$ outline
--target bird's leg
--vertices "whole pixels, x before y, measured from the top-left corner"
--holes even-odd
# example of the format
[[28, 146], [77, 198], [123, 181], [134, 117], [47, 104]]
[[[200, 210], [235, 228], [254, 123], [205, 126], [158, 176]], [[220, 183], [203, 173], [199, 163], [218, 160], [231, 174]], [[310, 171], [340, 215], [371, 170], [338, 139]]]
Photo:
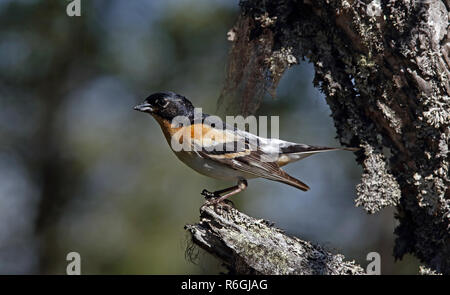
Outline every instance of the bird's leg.
[[241, 192], [247, 188], [248, 184], [246, 180], [244, 179], [240, 179], [237, 185], [224, 190], [221, 190], [222, 194], [224, 192], [228, 192], [228, 193], [218, 198], [213, 200], [212, 203], [216, 205], [217, 204], [223, 201], [229, 197], [238, 193]]
[[238, 185], [230, 187], [220, 190], [216, 190], [218, 191], [211, 192], [205, 189], [202, 191], [201, 195], [203, 195], [206, 199], [219, 198], [222, 193], [225, 193], [234, 190], [238, 188]]
[[[209, 200], [204, 205], [212, 204], [214, 205], [214, 209], [216, 212], [217, 206], [218, 204], [224, 201], [229, 197], [238, 193], [246, 189], [248, 185], [247, 181], [244, 179], [240, 179], [237, 184], [238, 185], [227, 188], [213, 192], [210, 192], [206, 190], [203, 190], [202, 195], [203, 195]], [[222, 196], [221, 195], [222, 193], [228, 193]], [[225, 205], [229, 206], [228, 204]]]

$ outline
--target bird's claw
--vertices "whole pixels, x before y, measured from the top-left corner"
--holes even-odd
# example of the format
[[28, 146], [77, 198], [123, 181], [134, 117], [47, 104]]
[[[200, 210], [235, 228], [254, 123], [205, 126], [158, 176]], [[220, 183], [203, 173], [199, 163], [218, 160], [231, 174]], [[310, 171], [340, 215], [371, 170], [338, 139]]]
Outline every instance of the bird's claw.
[[230, 200], [226, 199], [220, 202], [219, 203], [220, 196], [221, 195], [215, 192], [211, 192], [205, 189], [200, 193], [205, 197], [206, 201], [202, 207], [204, 206], [208, 206], [212, 205], [214, 206], [214, 210], [216, 213], [220, 213], [218, 211], [218, 207], [224, 207], [229, 209], [234, 208], [234, 203]]

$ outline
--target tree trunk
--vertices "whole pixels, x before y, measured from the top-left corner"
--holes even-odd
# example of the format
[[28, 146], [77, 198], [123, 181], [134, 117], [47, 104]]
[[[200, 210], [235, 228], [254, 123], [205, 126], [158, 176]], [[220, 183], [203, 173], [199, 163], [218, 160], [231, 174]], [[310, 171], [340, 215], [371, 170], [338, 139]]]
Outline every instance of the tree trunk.
[[356, 205], [363, 207], [368, 213], [374, 213], [387, 206], [396, 206], [399, 224], [395, 231], [397, 236], [393, 255], [398, 258], [410, 252], [432, 269], [450, 275], [450, 214], [449, 163], [448, 152], [450, 133], [450, 61], [449, 0], [358, 0], [282, 0], [276, 1], [244, 0], [240, 2], [241, 14], [234, 28], [229, 32], [228, 39], [233, 42], [225, 85], [218, 103], [219, 112], [248, 115], [257, 110], [263, 91], [273, 94], [278, 82], [287, 68], [306, 58], [315, 65], [314, 83], [324, 92], [332, 113], [340, 141], [343, 145], [364, 147], [357, 159], [364, 169], [361, 182], [357, 187]]

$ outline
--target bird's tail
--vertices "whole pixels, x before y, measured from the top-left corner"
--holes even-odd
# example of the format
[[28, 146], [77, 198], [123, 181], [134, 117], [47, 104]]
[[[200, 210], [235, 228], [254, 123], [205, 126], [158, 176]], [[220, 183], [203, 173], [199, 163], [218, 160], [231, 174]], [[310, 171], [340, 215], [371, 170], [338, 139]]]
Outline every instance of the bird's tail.
[[313, 146], [302, 144], [294, 144], [283, 146], [280, 149], [281, 154], [280, 155], [277, 162], [280, 167], [293, 162], [298, 161], [314, 154], [323, 152], [343, 150], [350, 151], [356, 151], [360, 148], [336, 147], [331, 147]]
[[303, 144], [293, 144], [283, 147], [281, 147], [281, 153], [284, 154], [299, 153], [312, 154], [322, 152], [340, 150], [354, 151], [358, 151], [360, 148], [338, 147], [332, 147], [314, 146]]

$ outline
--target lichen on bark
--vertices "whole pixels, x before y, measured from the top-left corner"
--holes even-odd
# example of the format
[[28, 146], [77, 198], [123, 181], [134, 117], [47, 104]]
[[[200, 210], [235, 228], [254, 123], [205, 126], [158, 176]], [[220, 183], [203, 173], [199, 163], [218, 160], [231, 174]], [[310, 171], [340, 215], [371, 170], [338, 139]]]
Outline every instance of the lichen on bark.
[[200, 210], [200, 222], [193, 225], [186, 225], [185, 229], [191, 233], [193, 242], [208, 252], [216, 256], [223, 261], [230, 273], [239, 274], [272, 274], [287, 275], [304, 274], [308, 275], [317, 274], [334, 274], [347, 275], [364, 274], [364, 270], [353, 261], [347, 261], [342, 254], [332, 254], [320, 246], [288, 235], [265, 220], [252, 218], [227, 205], [218, 209], [213, 206], [204, 205]]
[[315, 66], [314, 84], [322, 90], [331, 109], [339, 140], [345, 146], [359, 146], [363, 148], [356, 159], [363, 168], [363, 175], [357, 190], [356, 203], [372, 214], [387, 206], [396, 206], [399, 225], [395, 231], [397, 236], [394, 254], [397, 259], [408, 253], [414, 254], [428, 267], [445, 274], [450, 274], [450, 188], [448, 147], [450, 135], [450, 62], [449, 1], [370, 0], [287, 0], [271, 1], [241, 0], [241, 16], [233, 30], [236, 37], [230, 56], [227, 78], [219, 103], [221, 110], [248, 115], [257, 109], [264, 91], [273, 91], [284, 72], [295, 62], [306, 59]]

